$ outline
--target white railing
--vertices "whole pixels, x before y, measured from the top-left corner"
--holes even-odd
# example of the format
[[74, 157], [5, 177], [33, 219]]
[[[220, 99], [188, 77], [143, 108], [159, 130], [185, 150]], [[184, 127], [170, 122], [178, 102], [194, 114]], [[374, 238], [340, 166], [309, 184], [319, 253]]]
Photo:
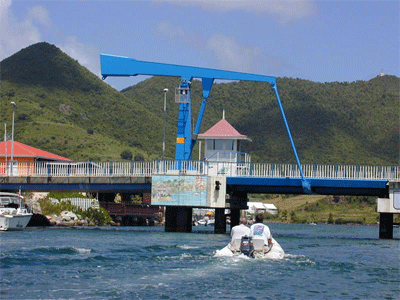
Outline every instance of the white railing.
[[99, 209], [100, 205], [99, 206], [99, 202], [97, 199], [81, 198], [64, 198], [60, 200], [66, 202], [70, 201], [72, 205], [82, 208], [82, 210], [86, 210], [90, 207], [94, 209]]
[[[149, 177], [153, 175], [214, 175], [232, 177], [242, 176], [245, 177], [251, 177], [300, 178], [301, 174], [296, 164], [252, 163], [193, 161], [156, 160], [148, 162], [19, 162], [12, 167], [11, 163], [0, 162], [0, 177], [50, 177]], [[343, 165], [302, 164], [302, 167], [305, 178], [329, 179], [327, 178], [374, 180], [378, 179], [387, 180], [400, 180], [400, 166]]]

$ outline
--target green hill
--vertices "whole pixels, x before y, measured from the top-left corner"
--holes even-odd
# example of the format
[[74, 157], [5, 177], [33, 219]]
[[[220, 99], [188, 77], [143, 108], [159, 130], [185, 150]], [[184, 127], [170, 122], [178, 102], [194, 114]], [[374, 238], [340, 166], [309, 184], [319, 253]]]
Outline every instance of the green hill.
[[[360, 81], [349, 83], [316, 83], [298, 79], [278, 78], [277, 83], [284, 109], [300, 159], [305, 163], [381, 164], [399, 164], [399, 133], [400, 127], [399, 94], [399, 78], [393, 76], [375, 77], [368, 82]], [[222, 118], [222, 109], [226, 109], [226, 119], [236, 128], [253, 139], [253, 143], [247, 143], [245, 147], [252, 155], [252, 161], [267, 162], [295, 162], [276, 99], [269, 84], [250, 82], [232, 82], [214, 85], [209, 98], [201, 129], [202, 133]], [[163, 88], [173, 89], [179, 85], [179, 79], [162, 77], [154, 77], [122, 91], [123, 94], [151, 110], [160, 106]], [[196, 120], [201, 101], [201, 81], [194, 81], [192, 86], [193, 118]], [[168, 120], [172, 120], [172, 125], [177, 123], [178, 106], [173, 101], [173, 95], [168, 96]]]
[[[77, 160], [120, 160], [121, 151], [127, 150], [136, 155], [141, 154], [147, 159], [161, 158], [163, 89], [168, 87], [167, 102], [167, 138], [166, 158], [174, 158], [178, 104], [174, 103], [173, 91], [179, 84], [179, 78], [163, 77], [152, 77], [120, 92], [111, 87], [56, 47], [47, 43], [39, 43], [24, 49], [0, 62], [0, 134], [4, 135], [4, 122], [11, 132], [12, 107], [8, 104], [12, 101], [17, 103], [15, 127], [15, 140]], [[399, 107], [400, 91], [399, 78], [392, 76], [375, 77], [369, 81], [321, 83], [289, 78], [277, 78], [279, 92], [301, 161], [305, 163], [390, 164], [399, 164], [399, 126], [400, 114]], [[202, 133], [222, 118], [222, 110], [226, 109], [226, 119], [242, 133], [252, 138], [253, 142], [244, 144], [245, 151], [252, 153], [252, 161], [267, 162], [295, 162], [275, 97], [269, 84], [250, 82], [215, 83], [211, 92], [201, 128]], [[201, 82], [195, 80], [192, 85], [193, 117], [195, 123], [201, 100]], [[198, 157], [196, 148], [193, 157]]]
[[[120, 153], [124, 150], [131, 151], [134, 155], [140, 154], [149, 159], [154, 158], [157, 151], [161, 152], [161, 145], [154, 144], [154, 140], [161, 140], [162, 116], [158, 113], [154, 113], [112, 88], [68, 56], [56, 47], [46, 43], [39, 43], [24, 49], [1, 62], [1, 103], [0, 118], [2, 126], [6, 121], [10, 132], [11, 128], [12, 107], [7, 104], [13, 101], [17, 103], [15, 127], [15, 140], [77, 160], [120, 160]], [[4, 125], [1, 130], [4, 134]]]

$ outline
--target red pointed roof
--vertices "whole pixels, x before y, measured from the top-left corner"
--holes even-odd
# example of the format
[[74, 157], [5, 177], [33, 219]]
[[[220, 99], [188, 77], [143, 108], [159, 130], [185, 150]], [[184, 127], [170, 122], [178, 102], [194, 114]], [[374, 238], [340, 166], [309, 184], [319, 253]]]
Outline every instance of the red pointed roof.
[[[15, 141], [14, 140], [14, 144], [13, 155], [15, 157], [32, 157], [36, 159], [49, 160], [61, 160], [72, 161], [69, 159], [43, 150]], [[0, 142], [0, 157], [5, 157], [6, 151], [6, 142], [7, 144], [7, 155], [9, 159], [11, 156], [12, 145], [12, 141], [5, 142]]]
[[252, 140], [245, 135], [240, 134], [229, 122], [224, 119], [222, 119], [208, 130], [204, 133], [198, 135], [198, 139], [232, 139], [245, 140], [249, 140], [251, 141]]

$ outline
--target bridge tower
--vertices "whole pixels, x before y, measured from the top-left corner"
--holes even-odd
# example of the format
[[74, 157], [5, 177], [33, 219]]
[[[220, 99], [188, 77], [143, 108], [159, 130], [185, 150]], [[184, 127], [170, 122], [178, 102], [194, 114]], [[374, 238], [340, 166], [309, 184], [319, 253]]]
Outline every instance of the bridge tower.
[[[197, 140], [205, 142], [204, 149], [204, 158], [208, 163], [208, 174], [212, 176], [217, 176], [223, 174], [236, 175], [240, 176], [242, 172], [247, 172], [243, 168], [247, 167], [251, 160], [251, 155], [242, 151], [242, 141], [252, 141], [249, 137], [238, 132], [225, 118], [225, 112], [224, 110], [222, 119], [205, 132], [201, 134], [199, 134]], [[234, 201], [229, 197], [227, 200], [231, 213], [230, 217], [231, 223], [231, 227], [235, 226], [239, 224], [240, 212], [241, 209], [247, 209], [247, 193], [241, 193], [240, 197], [236, 194], [233, 196], [237, 199], [239, 198], [243, 201]], [[224, 209], [216, 209], [216, 219], [221, 219], [225, 221]], [[222, 224], [221, 228], [226, 227]], [[216, 231], [218, 230], [216, 226]]]
[[[219, 70], [186, 66], [140, 61], [130, 58], [104, 54], [100, 54], [101, 68], [101, 72], [104, 80], [109, 76], [134, 76], [138, 75], [163, 76], [173, 76], [181, 78], [180, 86], [176, 90], [175, 100], [179, 103], [178, 127], [177, 130], [175, 158], [178, 171], [181, 167], [182, 163], [192, 159], [192, 152], [193, 148], [196, 143], [207, 102], [213, 83], [215, 79], [265, 82], [270, 84], [275, 94], [298, 167], [300, 171], [303, 191], [311, 192], [311, 188], [309, 183], [305, 178], [303, 172], [280, 99], [277, 88], [275, 77], [253, 74]], [[191, 227], [186, 223], [191, 220], [192, 208], [188, 206], [184, 208], [171, 205], [166, 207], [166, 231], [191, 231]], [[191, 83], [194, 78], [201, 78], [203, 90], [203, 100], [199, 112], [195, 128], [192, 133], [191, 114]], [[241, 203], [245, 195], [241, 194], [236, 195], [232, 194], [230, 200], [239, 199]], [[220, 199], [220, 186], [213, 192], [215, 199]], [[221, 182], [217, 179], [215, 182]]]

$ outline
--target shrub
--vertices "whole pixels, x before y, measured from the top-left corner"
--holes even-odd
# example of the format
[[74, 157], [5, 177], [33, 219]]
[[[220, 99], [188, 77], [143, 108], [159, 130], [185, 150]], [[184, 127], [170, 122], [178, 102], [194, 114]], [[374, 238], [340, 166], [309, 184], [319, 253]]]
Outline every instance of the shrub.
[[125, 150], [120, 154], [122, 159], [131, 160], [132, 160], [133, 155], [132, 154], [129, 150]]
[[81, 215], [82, 218], [87, 218], [91, 221], [100, 226], [109, 224], [112, 220], [108, 213], [105, 209], [101, 207], [98, 209], [94, 209], [90, 207], [86, 210], [83, 210], [82, 208], [72, 205], [70, 201], [60, 201], [59, 203], [55, 203], [50, 200], [46, 198], [39, 201], [43, 215], [59, 215], [63, 211], [70, 211], [77, 215]]
[[329, 216], [327, 222], [329, 224], [334, 224], [335, 223], [332, 213], [329, 213]]
[[22, 113], [18, 115], [18, 120], [23, 121], [28, 120], [30, 119], [29, 115], [25, 113]]
[[107, 211], [102, 207], [101, 207], [98, 209], [94, 209], [90, 207], [89, 208], [81, 213], [80, 213], [82, 217], [87, 218], [94, 222], [98, 225], [100, 226], [109, 224], [112, 220]]
[[141, 154], [137, 154], [136, 156], [135, 154], [134, 161], [145, 161], [144, 156]]

